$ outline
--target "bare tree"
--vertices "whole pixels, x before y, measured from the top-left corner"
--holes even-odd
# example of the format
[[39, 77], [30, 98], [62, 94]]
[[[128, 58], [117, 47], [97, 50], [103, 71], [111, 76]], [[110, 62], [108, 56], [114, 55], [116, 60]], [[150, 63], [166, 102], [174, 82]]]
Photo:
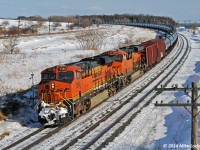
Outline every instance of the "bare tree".
[[81, 31], [75, 34], [75, 38], [77, 39], [79, 46], [80, 49], [85, 49], [90, 50], [88, 49], [96, 50], [101, 49], [101, 48], [103, 44], [103, 40], [104, 42], [105, 37], [103, 32], [98, 30], [99, 29], [95, 30], [91, 30], [93, 29], [89, 30]]
[[59, 22], [54, 22], [53, 25], [55, 27], [59, 27], [63, 25]]
[[45, 22], [43, 21], [37, 21], [36, 25], [38, 29], [39, 28], [43, 26]]
[[6, 33], [5, 29], [1, 27], [0, 28], [0, 35], [5, 35]]
[[6, 32], [6, 34], [11, 36], [18, 35], [20, 32], [17, 26], [11, 26], [11, 28], [10, 26]]
[[5, 20], [0, 24], [5, 27], [11, 24], [10, 23], [10, 22], [6, 20]]
[[19, 43], [19, 42], [18, 38], [17, 38], [13, 36], [12, 36], [5, 40], [4, 44], [3, 42], [4, 49], [5, 51], [11, 53], [12, 55], [16, 47]]

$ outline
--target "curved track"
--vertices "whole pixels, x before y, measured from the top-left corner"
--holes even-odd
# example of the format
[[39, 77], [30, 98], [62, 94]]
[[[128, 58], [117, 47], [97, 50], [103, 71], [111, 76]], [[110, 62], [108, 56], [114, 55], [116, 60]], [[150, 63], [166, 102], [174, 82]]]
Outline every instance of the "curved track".
[[[164, 73], [165, 69], [169, 68], [171, 63], [175, 61], [178, 57], [181, 52], [181, 39], [179, 39], [179, 51], [172, 51], [166, 58], [147, 73], [137, 80], [130, 85], [114, 96], [101, 104], [100, 108], [95, 108], [91, 111], [82, 116], [77, 120], [75, 120], [69, 124], [64, 125], [59, 127], [55, 129], [46, 129], [42, 128], [38, 130], [18, 141], [9, 146], [4, 148], [5, 149], [13, 148], [16, 149], [29, 149], [33, 146], [33, 149], [41, 149], [45, 148], [49, 149], [57, 147], [64, 149], [70, 148], [79, 149], [83, 148], [84, 149], [89, 147], [93, 144], [110, 129], [117, 123], [127, 115], [128, 111], [120, 111], [124, 108], [130, 111], [134, 108], [138, 107], [145, 97], [149, 96], [145, 95], [137, 101], [133, 101], [140, 93], [145, 91], [148, 87], [154, 85], [153, 81]], [[113, 118], [119, 118], [112, 123], [108, 123], [112, 125], [101, 130], [96, 138], [90, 137], [91, 131], [96, 132], [101, 123], [110, 120], [111, 116], [116, 116]], [[83, 138], [83, 143], [85, 138], [88, 144], [82, 144], [81, 145], [81, 141], [77, 143], [79, 138]], [[154, 89], [151, 89], [150, 92], [151, 93]], [[131, 105], [129, 109], [126, 108]], [[63, 137], [60, 139], [57, 137]], [[100, 147], [103, 144], [99, 144]], [[87, 138], [88, 136], [91, 138]], [[160, 84], [161, 82], [157, 83]]]
[[[172, 68], [168, 68], [168, 73], [165, 74], [164, 77], [159, 78], [161, 79], [157, 79], [154, 81], [155, 87], [151, 88], [146, 94], [145, 92], [143, 96], [140, 96], [139, 100], [135, 103], [127, 110], [122, 113], [115, 121], [106, 124], [110, 124], [106, 127], [105, 126], [100, 129], [98, 129], [95, 131], [93, 131], [89, 134], [93, 136], [91, 136], [87, 135], [73, 146], [74, 147], [70, 149], [86, 149], [90, 147], [91, 145], [91, 148], [100, 149], [104, 147], [108, 142], [110, 142], [124, 130], [126, 126], [130, 124], [137, 115], [138, 113], [142, 112], [143, 108], [149, 107], [149, 112], [152, 112], [155, 108], [153, 104], [155, 103], [154, 98], [160, 94], [161, 92], [154, 91], [158, 85], [163, 85], [163, 87], [167, 86], [167, 83], [174, 77], [181, 67], [187, 58], [191, 49], [189, 48], [191, 47], [186, 47], [185, 51], [181, 58], [179, 58], [179, 61], [173, 62], [177, 64]], [[149, 118], [151, 113], [147, 114], [149, 115], [144, 115], [140, 120], [140, 125], [144, 124], [148, 117]], [[139, 105], [139, 110], [138, 107], [135, 111], [136, 106], [137, 108]], [[67, 147], [63, 147], [64, 150]], [[96, 136], [94, 133], [96, 132]], [[83, 144], [86, 143], [88, 144]]]
[[[182, 38], [179, 39], [179, 47], [174, 48], [178, 50], [173, 50], [163, 61], [147, 73], [117, 94], [113, 97], [102, 103], [99, 107], [94, 109], [90, 112], [82, 116], [78, 119], [74, 121], [66, 127], [60, 128], [58, 132], [52, 135], [48, 134], [47, 139], [43, 138], [37, 140], [37, 143], [33, 143], [29, 146], [24, 147], [24, 149], [29, 148], [37, 149], [41, 149], [45, 147], [47, 149], [57, 148], [62, 149], [66, 149], [70, 147], [70, 149], [84, 149], [91, 146], [95, 142], [102, 136], [106, 134], [108, 129], [109, 130], [121, 120], [129, 114], [128, 109], [130, 111], [134, 110], [135, 115], [132, 116], [136, 116], [136, 114], [140, 112], [143, 107], [151, 102], [150, 99], [156, 95], [151, 93], [155, 90], [149, 87], [154, 87], [162, 83], [163, 79], [170, 75], [166, 73], [166, 71], [170, 72], [172, 77], [175, 73], [173, 70], [178, 67], [172, 67], [176, 64], [180, 64], [181, 60], [189, 51], [189, 47], [183, 48], [183, 43], [184, 43]], [[97, 145], [100, 147], [104, 141]], [[113, 124], [109, 126], [109, 127], [104, 124]], [[187, 52], [182, 51], [184, 48]], [[112, 121], [111, 117], [115, 120]], [[141, 94], [145, 92], [147, 94]], [[152, 96], [149, 96], [150, 92]], [[100, 123], [104, 122], [103, 125]], [[160, 79], [158, 82], [158, 77]], [[147, 96], [148, 100], [145, 98]]]
[[[179, 56], [175, 57], [174, 61], [171, 65], [167, 66], [168, 68], [163, 73], [159, 74], [152, 80], [151, 80], [150, 84], [145, 87], [142, 92], [143, 93], [139, 92], [141, 94], [135, 94], [129, 97], [128, 100], [130, 102], [125, 105], [112, 116], [103, 123], [103, 125], [98, 124], [95, 129], [91, 131], [87, 134], [88, 130], [83, 133], [73, 141], [68, 144], [67, 144], [61, 149], [66, 149], [70, 147], [70, 149], [86, 149], [93, 145], [95, 142], [95, 147], [91, 148], [99, 149], [103, 147], [108, 142], [112, 141], [113, 137], [116, 137], [137, 115], [137, 114], [141, 112], [143, 108], [150, 105], [155, 97], [159, 94], [159, 93], [155, 91], [155, 89], [158, 85], [162, 84], [162, 85], [166, 86], [169, 81], [170, 80], [171, 80], [181, 66], [189, 53], [189, 47], [186, 47], [185, 52], [181, 52], [181, 57]], [[103, 136], [104, 136], [103, 140], [99, 139]], [[100, 142], [96, 144], [97, 141], [101, 141]], [[145, 119], [141, 119], [141, 121], [143, 120]], [[181, 47], [180, 50], [182, 49]], [[98, 144], [98, 148], [97, 147]]]

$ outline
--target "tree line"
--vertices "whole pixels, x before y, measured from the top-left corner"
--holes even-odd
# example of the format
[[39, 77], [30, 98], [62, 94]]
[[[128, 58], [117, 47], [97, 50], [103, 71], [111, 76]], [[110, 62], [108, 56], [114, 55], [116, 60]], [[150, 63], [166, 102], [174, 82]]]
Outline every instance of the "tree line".
[[80, 15], [72, 16], [50, 16], [46, 18], [44, 18], [40, 16], [32, 16], [28, 17], [22, 16], [20, 16], [16, 19], [21, 19], [33, 21], [41, 21], [60, 22], [68, 22], [73, 23], [74, 26], [78, 26], [85, 27], [89, 26], [93, 23], [104, 22], [133, 22], [146, 23], [165, 24], [171, 25], [175, 27], [176, 23], [171, 17], [162, 16], [158, 16], [139, 14], [140, 15], [132, 14], [115, 14], [113, 15], [86, 15], [78, 16]]

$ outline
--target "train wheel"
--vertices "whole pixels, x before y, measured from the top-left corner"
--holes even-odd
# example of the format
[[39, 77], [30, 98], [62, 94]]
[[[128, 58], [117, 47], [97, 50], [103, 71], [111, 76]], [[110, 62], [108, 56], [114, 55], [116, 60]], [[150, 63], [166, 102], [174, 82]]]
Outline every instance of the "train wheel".
[[89, 108], [91, 107], [91, 100], [89, 99], [85, 101], [86, 111], [90, 109]]
[[131, 76], [128, 76], [126, 82], [125, 81], [126, 85], [127, 85], [131, 83]]
[[59, 118], [60, 124], [64, 124], [68, 122], [69, 121], [70, 121], [69, 117], [67, 116], [63, 118], [62, 119], [60, 115]]
[[114, 88], [110, 88], [108, 92], [109, 97], [110, 97], [116, 94], [117, 92], [117, 88], [113, 87]]
[[73, 120], [74, 118], [74, 114], [70, 113], [72, 114], [68, 114], [68, 116], [67, 116], [69, 121]]
[[39, 121], [41, 125], [43, 125], [49, 122], [46, 121], [48, 120], [41, 118], [38, 114], [38, 121]]

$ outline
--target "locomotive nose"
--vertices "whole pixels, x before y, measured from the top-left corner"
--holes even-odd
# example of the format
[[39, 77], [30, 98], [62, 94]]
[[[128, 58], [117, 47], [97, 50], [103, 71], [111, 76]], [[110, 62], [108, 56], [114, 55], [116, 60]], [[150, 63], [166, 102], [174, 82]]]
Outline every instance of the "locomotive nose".
[[48, 83], [43, 87], [47, 90], [54, 89], [55, 89], [55, 83], [54, 82], [50, 82]]
[[49, 89], [49, 85], [45, 85], [45, 89]]

